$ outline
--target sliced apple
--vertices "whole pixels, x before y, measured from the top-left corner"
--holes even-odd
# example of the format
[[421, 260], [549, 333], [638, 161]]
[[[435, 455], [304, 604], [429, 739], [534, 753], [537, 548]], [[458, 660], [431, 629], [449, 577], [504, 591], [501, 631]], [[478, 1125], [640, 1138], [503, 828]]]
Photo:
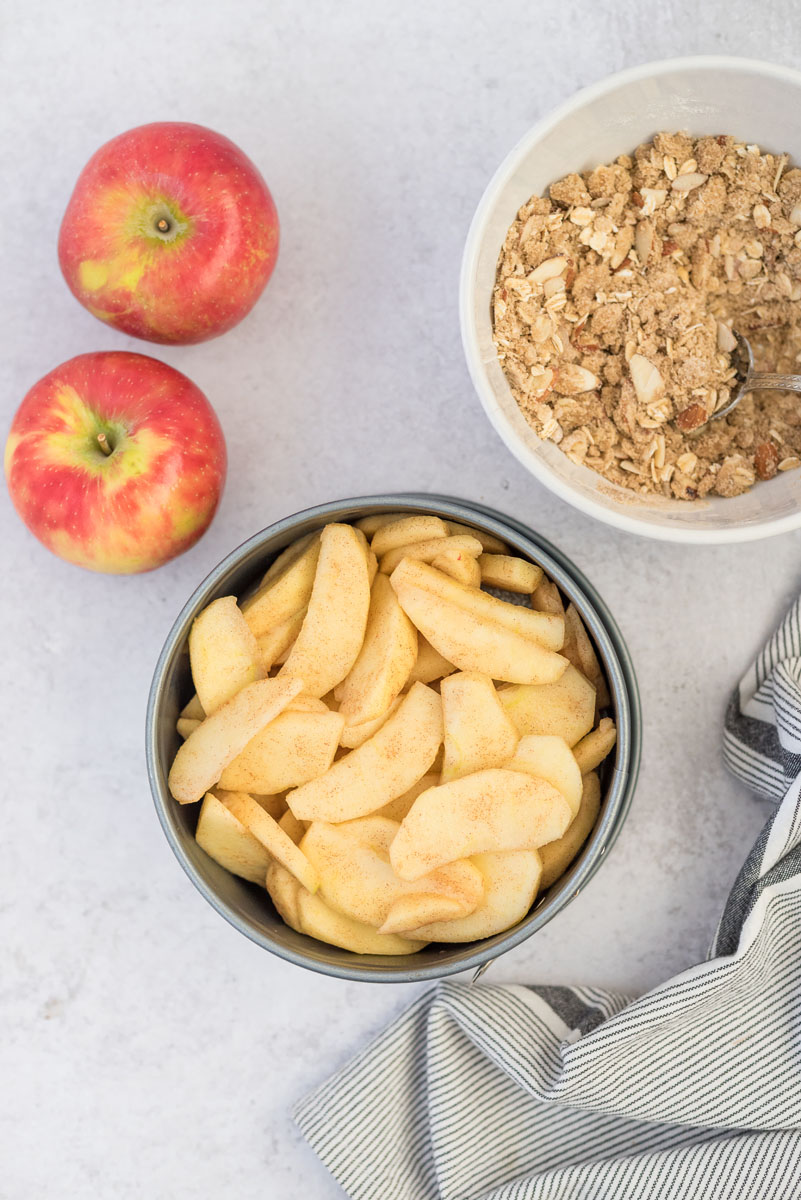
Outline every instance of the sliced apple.
[[591, 640], [575, 606], [571, 603], [565, 612], [566, 632], [566, 643], [565, 656], [586, 676], [596, 689], [597, 702], [598, 708], [604, 708], [611, 702], [605, 677]]
[[368, 581], [371, 588], [378, 570], [378, 561], [377, 557], [372, 550], [368, 549], [367, 554], [368, 576]]
[[489, 586], [520, 594], [533, 593], [543, 576], [542, 568], [517, 556], [494, 554], [484, 552], [478, 559], [482, 583]]
[[400, 823], [410, 810], [415, 800], [421, 793], [429, 788], [437, 785], [440, 781], [440, 771], [425, 773], [409, 790], [385, 805], [374, 814], [378, 816], [383, 816]]
[[359, 725], [374, 720], [384, 714], [406, 683], [417, 657], [417, 631], [402, 609], [388, 578], [384, 574], [376, 576], [373, 584], [364, 642], [352, 669], [335, 691], [341, 713], [347, 725]]
[[304, 854], [315, 869], [320, 881], [320, 896], [333, 908], [361, 922], [379, 928], [387, 920], [394, 901], [401, 896], [422, 893], [442, 903], [430, 902], [426, 911], [439, 914], [426, 919], [446, 919], [448, 915], [462, 916], [474, 910], [483, 896], [483, 877], [470, 862], [450, 862], [412, 884], [398, 879], [389, 862], [389, 849], [401, 826], [385, 817], [371, 816], [335, 825], [315, 820], [311, 823], [300, 845]]
[[278, 823], [281, 828], [294, 843], [299, 846], [306, 831], [306, 824], [296, 819], [291, 811], [288, 807], [278, 820]]
[[392, 574], [391, 580], [403, 603], [400, 590], [406, 587], [417, 588], [447, 603], [449, 607], [460, 608], [493, 626], [499, 626], [532, 641], [549, 650], [559, 651], [564, 639], [564, 620], [555, 614], [536, 612], [524, 606], [501, 600], [482, 591], [463, 585], [427, 564], [408, 558], [401, 562]]
[[481, 543], [475, 538], [464, 535], [439, 537], [433, 539], [405, 544], [388, 551], [380, 558], [379, 569], [382, 573], [389, 575], [406, 556], [417, 561], [430, 563], [441, 554], [456, 554], [468, 556], [477, 559], [482, 551]]
[[548, 888], [561, 877], [578, 854], [595, 825], [600, 809], [601, 788], [598, 776], [594, 772], [584, 776], [582, 798], [578, 813], [564, 834], [559, 838], [543, 845], [539, 851], [542, 861], [542, 876], [540, 882], [541, 889]]
[[444, 759], [441, 782], [445, 783], [479, 771], [504, 765], [514, 753], [519, 739], [518, 733], [499, 700], [491, 678], [474, 672], [458, 672], [442, 680], [441, 688], [444, 728]]
[[176, 723], [176, 729], [180, 737], [185, 740], [201, 723], [201, 719], [196, 719], [183, 717], [179, 717]]
[[229, 797], [227, 807], [265, 848], [270, 856], [284, 867], [310, 892], [315, 892], [319, 885], [319, 877], [316, 870], [292, 839], [266, 811], [249, 795], [241, 793]]
[[320, 698], [347, 676], [356, 661], [364, 639], [370, 600], [370, 590], [366, 550], [362, 539], [351, 526], [331, 523], [321, 533], [319, 559], [306, 615], [300, 631], [280, 674], [302, 678], [307, 693]]
[[180, 717], [190, 719], [197, 719], [202, 721], [207, 716], [196, 693], [189, 701], [181, 711]]
[[348, 749], [354, 749], [359, 747], [376, 733], [396, 711], [402, 701], [402, 696], [398, 696], [393, 700], [385, 711], [373, 720], [358, 724], [344, 726], [340, 738], [340, 745]]
[[409, 684], [420, 681], [425, 684], [432, 682], [450, 674], [456, 670], [455, 665], [448, 660], [435, 649], [422, 634], [418, 632], [417, 637], [417, 657], [408, 680]]
[[578, 813], [582, 792], [582, 773], [571, 749], [563, 738], [553, 735], [526, 735], [520, 739], [513, 757], [506, 763], [507, 769], [523, 772], [547, 781], [559, 790], [568, 802], [574, 816]]
[[360, 519], [355, 522], [355, 527], [365, 534], [368, 539], [371, 539], [378, 530], [384, 526], [398, 521], [405, 518], [405, 514], [401, 513], [388, 513], [384, 514], [374, 514]]
[[571, 664], [557, 681], [543, 685], [520, 685], [498, 689], [499, 699], [521, 734], [551, 734], [563, 737], [571, 748], [592, 729], [595, 711], [595, 689], [583, 675]]
[[263, 794], [274, 794], [307, 782], [325, 774], [332, 764], [345, 721], [338, 713], [297, 711], [290, 708], [264, 727], [220, 774], [219, 785], [223, 789]]
[[311, 544], [319, 539], [319, 531], [314, 531], [292, 542], [275, 558], [262, 578], [259, 587], [262, 588], [279, 576], [283, 575], [294, 562], [300, 558]]
[[371, 541], [371, 548], [380, 560], [386, 553], [400, 546], [446, 537], [450, 534], [446, 523], [438, 517], [426, 515], [410, 515], [382, 525], [373, 535]]
[[596, 769], [612, 750], [617, 740], [617, 731], [614, 722], [609, 718], [603, 718], [597, 728], [593, 730], [576, 744], [573, 751], [577, 763], [582, 773], [586, 774]]
[[291, 618], [307, 606], [311, 595], [321, 548], [320, 534], [315, 534], [306, 543], [302, 550], [293, 557], [287, 553], [280, 566], [277, 559], [268, 572], [263, 583], [257, 592], [242, 602], [242, 612], [254, 635], [258, 638]]
[[469, 535], [478, 539], [481, 543], [484, 551], [501, 554], [508, 553], [509, 548], [505, 542], [491, 534], [482, 530], [453, 521], [448, 519], [447, 524], [450, 533], [454, 535], [461, 534]]
[[224, 596], [209, 604], [194, 621], [189, 636], [190, 665], [199, 700], [206, 714], [211, 714], [246, 685], [264, 677], [265, 673], [256, 639], [247, 624], [233, 596]]
[[257, 681], [248, 685], [206, 718], [179, 748], [169, 773], [168, 784], [172, 795], [180, 803], [192, 803], [200, 800], [219, 779], [225, 768], [266, 724], [274, 720], [303, 688], [302, 680], [287, 677]]
[[414, 953], [424, 946], [424, 942], [387, 934], [382, 934], [372, 927], [364, 925], [333, 910], [317, 894], [311, 894], [277, 863], [272, 863], [267, 871], [266, 885], [276, 908], [286, 924], [298, 932], [355, 953], [394, 956]]
[[560, 792], [547, 782], [516, 771], [492, 769], [474, 773], [461, 779], [432, 788], [420, 795], [403, 821], [390, 849], [390, 860], [397, 875], [404, 880], [415, 881], [444, 864], [480, 853], [536, 848], [563, 835], [573, 816], [570, 806]]
[[476, 854], [470, 860], [482, 874], [484, 881], [484, 896], [473, 913], [459, 919], [435, 922], [415, 927], [406, 925], [396, 920], [394, 924], [399, 931], [414, 928], [414, 936], [433, 942], [457, 943], [468, 942], [489, 937], [509, 929], [525, 917], [533, 904], [539, 887], [542, 869], [541, 850], [523, 850], [492, 853]]
[[[277, 821], [278, 821], [285, 812], [287, 807], [283, 797], [279, 795], [253, 794], [252, 798], [260, 807]], [[214, 794], [225, 806], [235, 813], [242, 793], [238, 792], [227, 791], [219, 786], [215, 786]]]
[[481, 571], [477, 560], [472, 554], [449, 552], [439, 554], [430, 562], [433, 567], [466, 586], [479, 588], [481, 584]]
[[264, 668], [268, 672], [275, 664], [284, 660], [292, 646], [299, 632], [306, 614], [306, 606], [284, 621], [268, 629], [257, 638], [257, 644]]
[[537, 611], [548, 612], [564, 617], [566, 613], [558, 586], [544, 576], [532, 594], [532, 607]]
[[298, 819], [337, 822], [354, 819], [371, 813], [408, 790], [431, 766], [442, 740], [442, 710], [440, 697], [424, 684], [416, 683], [404, 698], [397, 710], [370, 739], [334, 763], [325, 775], [289, 793], [286, 800]]
[[[378, 931], [385, 934], [402, 933], [428, 923], [439, 922], [447, 923], [463, 916], [462, 906], [455, 900], [445, 895], [438, 895], [434, 893], [416, 892], [396, 897], [392, 902], [383, 923]], [[419, 886], [423, 886], [423, 881], [419, 881]]]
[[270, 857], [262, 845], [222, 802], [210, 791], [204, 798], [200, 811], [195, 835], [198, 845], [221, 866], [233, 874], [263, 886]]
[[[438, 653], [462, 670], [480, 672], [495, 679], [518, 683], [551, 682], [559, 678], [568, 664], [566, 659], [535, 641], [501, 625], [483, 612], [474, 612], [410, 582], [400, 573], [408, 566], [428, 571], [431, 567], [405, 559], [390, 577], [401, 605], [414, 624]], [[465, 588], [464, 592], [505, 607], [513, 608], [478, 590]], [[447, 582], [455, 587], [462, 587], [454, 579]], [[527, 610], [530, 616], [542, 616]], [[448, 577], [436, 572], [443, 580]]]

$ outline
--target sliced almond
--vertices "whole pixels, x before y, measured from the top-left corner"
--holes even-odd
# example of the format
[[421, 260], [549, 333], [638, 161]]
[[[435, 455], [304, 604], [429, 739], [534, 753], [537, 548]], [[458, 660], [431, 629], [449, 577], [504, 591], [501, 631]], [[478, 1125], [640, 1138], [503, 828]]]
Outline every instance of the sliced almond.
[[671, 186], [672, 190], [679, 192], [687, 193], [707, 182], [708, 176], [699, 172], [690, 172], [685, 174], [682, 174], [672, 181]]
[[546, 260], [537, 266], [528, 276], [529, 281], [535, 284], [542, 284], [547, 280], [561, 275], [567, 266], [567, 259], [563, 256], [558, 256]]
[[556, 373], [553, 384], [553, 390], [562, 395], [573, 395], [590, 391], [598, 387], [600, 382], [597, 376], [587, 369], [575, 364], [563, 364]]
[[641, 266], [646, 266], [652, 250], [654, 234], [653, 226], [649, 220], [642, 220], [637, 224], [634, 236], [634, 244]]
[[[643, 216], [648, 216], [653, 214], [655, 210], [663, 204], [667, 196], [667, 189], [655, 188], [644, 188], [641, 189], [641, 195], [643, 202], [641, 210]], [[672, 186], [676, 187], [675, 181]]]
[[737, 348], [737, 341], [730, 327], [723, 322], [717, 322], [717, 343], [718, 349], [725, 353], [730, 353]]
[[665, 387], [664, 381], [658, 369], [644, 356], [640, 354], [634, 354], [629, 361], [629, 367], [632, 381], [638, 401], [641, 405], [646, 406], [653, 403], [664, 393]]

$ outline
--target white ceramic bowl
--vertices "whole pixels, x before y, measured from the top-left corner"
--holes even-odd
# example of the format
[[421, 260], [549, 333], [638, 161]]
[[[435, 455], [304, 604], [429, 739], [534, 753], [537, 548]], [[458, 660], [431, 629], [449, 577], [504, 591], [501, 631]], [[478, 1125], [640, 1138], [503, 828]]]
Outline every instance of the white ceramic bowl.
[[460, 288], [460, 312], [463, 342], [471, 375], [488, 417], [509, 448], [540, 482], [578, 509], [617, 528], [663, 540], [697, 543], [749, 541], [801, 527], [801, 471], [788, 471], [736, 498], [708, 497], [695, 503], [641, 496], [610, 483], [588, 468], [573, 463], [552, 443], [540, 440], [521, 414], [500, 366], [492, 339], [491, 300], [499, 254], [507, 231], [521, 205], [533, 194], [544, 194], [549, 184], [576, 170], [580, 172], [628, 152], [660, 131], [686, 130], [694, 135], [727, 133], [770, 152], [788, 152], [796, 164], [801, 163], [801, 72], [761, 62], [727, 57], [695, 57], [652, 63], [623, 72], [585, 89], [536, 125], [507, 157], [487, 187], [471, 225], [464, 254]]

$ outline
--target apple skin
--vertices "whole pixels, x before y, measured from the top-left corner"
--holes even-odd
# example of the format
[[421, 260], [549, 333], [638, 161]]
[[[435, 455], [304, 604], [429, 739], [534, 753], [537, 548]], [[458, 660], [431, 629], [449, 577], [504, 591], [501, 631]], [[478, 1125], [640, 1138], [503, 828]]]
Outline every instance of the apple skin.
[[[202, 392], [182, 373], [151, 357], [123, 350], [79, 355], [51, 371], [30, 389], [14, 417], [5, 450], [5, 472], [12, 501], [26, 526], [54, 555], [91, 570], [121, 575], [152, 570], [191, 547], [208, 527], [217, 507], [226, 474], [226, 445], [216, 414]], [[106, 456], [97, 439], [102, 433], [113, 450]]]
[[278, 215], [270, 193], [255, 165], [229, 139], [197, 124], [161, 122], [137, 127], [110, 140], [94, 154], [78, 178], [61, 225], [58, 247], [60, 266], [73, 295], [95, 316], [125, 333], [157, 343], [194, 343], [218, 336], [239, 322], [257, 302], [275, 266], [279, 239]]

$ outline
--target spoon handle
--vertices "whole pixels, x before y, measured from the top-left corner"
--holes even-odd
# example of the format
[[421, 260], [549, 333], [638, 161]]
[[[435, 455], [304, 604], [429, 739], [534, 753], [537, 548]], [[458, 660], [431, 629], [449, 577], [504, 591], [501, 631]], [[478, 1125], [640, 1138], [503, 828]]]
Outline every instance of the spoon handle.
[[760, 372], [752, 372], [748, 377], [742, 391], [769, 390], [779, 390], [801, 392], [801, 375]]

